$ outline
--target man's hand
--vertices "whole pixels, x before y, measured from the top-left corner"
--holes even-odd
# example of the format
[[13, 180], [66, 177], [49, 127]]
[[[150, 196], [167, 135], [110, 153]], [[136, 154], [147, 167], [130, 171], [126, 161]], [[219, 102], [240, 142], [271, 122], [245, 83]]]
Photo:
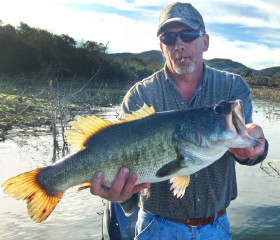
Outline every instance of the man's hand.
[[255, 147], [245, 148], [230, 148], [229, 151], [235, 155], [238, 160], [243, 161], [244, 161], [249, 158], [252, 159], [262, 154], [263, 154], [265, 147], [265, 139], [264, 134], [262, 129], [259, 125], [252, 123], [246, 125], [247, 130], [249, 134], [250, 135], [256, 138], [258, 141], [257, 145], [253, 146]]
[[94, 176], [92, 181], [90, 190], [93, 195], [97, 195], [110, 201], [121, 202], [128, 200], [133, 194], [139, 191], [150, 187], [150, 183], [145, 183], [137, 185], [135, 185], [137, 179], [137, 175], [135, 174], [131, 174], [127, 179], [127, 177], [129, 173], [129, 169], [125, 168], [122, 168], [118, 174], [111, 187], [107, 190], [102, 187], [102, 183], [104, 178], [104, 174], [100, 172], [96, 173]]

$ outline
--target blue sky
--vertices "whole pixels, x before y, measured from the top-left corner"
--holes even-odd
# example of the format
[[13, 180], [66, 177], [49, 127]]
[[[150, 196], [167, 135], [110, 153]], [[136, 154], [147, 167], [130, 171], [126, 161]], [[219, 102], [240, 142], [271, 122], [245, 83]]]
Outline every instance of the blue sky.
[[[21, 21], [31, 26], [49, 30], [57, 34], [67, 34], [77, 40], [90, 40], [104, 43], [108, 42], [109, 53], [122, 52], [132, 52], [137, 53], [150, 50], [160, 50], [159, 43], [156, 33], [159, 13], [162, 7], [173, 2], [162, 0], [39, 0], [0, 0], [0, 21], [17, 26]], [[204, 19], [207, 31], [210, 36], [210, 48], [204, 55], [205, 59], [218, 58], [227, 58], [241, 63], [251, 68], [258, 69], [275, 66], [280, 66], [280, 0], [237, 0], [233, 1], [225, 0], [192, 0], [183, 2], [189, 2], [198, 9]]]

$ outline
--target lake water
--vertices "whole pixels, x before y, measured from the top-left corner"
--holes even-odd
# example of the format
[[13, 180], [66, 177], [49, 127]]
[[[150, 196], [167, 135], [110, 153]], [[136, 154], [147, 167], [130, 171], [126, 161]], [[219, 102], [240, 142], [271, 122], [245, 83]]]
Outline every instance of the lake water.
[[[253, 167], [241, 166], [237, 164], [237, 173], [239, 194], [237, 199], [232, 202], [228, 210], [233, 235], [233, 239], [266, 239], [273, 240], [280, 239], [280, 177], [276, 170], [280, 170], [280, 163], [278, 163], [280, 154], [280, 147], [279, 143], [280, 135], [280, 107], [279, 105], [261, 101], [254, 101], [254, 113], [253, 117], [255, 122], [262, 126], [270, 145], [268, 158], [262, 163], [268, 173], [261, 169], [259, 165]], [[49, 218], [44, 223], [40, 224], [34, 223], [29, 217], [27, 213], [25, 201], [18, 201], [0, 191], [0, 239], [38, 239], [42, 240], [59, 239], [73, 239], [77, 240], [92, 239], [101, 239], [101, 228], [102, 214], [104, 206], [102, 199], [91, 195], [87, 190], [77, 193], [75, 187], [68, 190]], [[52, 136], [45, 128], [39, 129], [30, 129], [21, 130], [18, 129], [11, 132], [6, 141], [0, 143], [0, 185], [6, 180], [20, 173], [51, 164], [53, 155]], [[114, 119], [119, 110], [120, 100], [112, 105], [95, 109], [94, 113], [102, 116], [108, 119]], [[267, 164], [272, 161], [276, 161], [272, 166], [274, 170]]]

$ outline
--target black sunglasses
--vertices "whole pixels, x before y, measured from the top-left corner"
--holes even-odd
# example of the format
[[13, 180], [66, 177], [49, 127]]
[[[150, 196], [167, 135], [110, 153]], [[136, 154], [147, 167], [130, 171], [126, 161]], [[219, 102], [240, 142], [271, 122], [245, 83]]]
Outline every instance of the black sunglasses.
[[184, 42], [188, 43], [193, 41], [199, 37], [204, 35], [204, 34], [201, 30], [195, 29], [185, 29], [179, 32], [166, 32], [161, 34], [160, 37], [160, 42], [164, 44], [165, 45], [174, 45], [178, 36], [180, 36], [181, 40]]

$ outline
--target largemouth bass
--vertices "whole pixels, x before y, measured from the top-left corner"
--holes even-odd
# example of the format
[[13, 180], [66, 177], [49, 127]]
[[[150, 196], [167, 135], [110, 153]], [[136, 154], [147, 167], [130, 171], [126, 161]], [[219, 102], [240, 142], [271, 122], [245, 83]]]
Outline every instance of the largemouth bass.
[[182, 198], [189, 183], [190, 175], [206, 167], [223, 156], [228, 149], [237, 147], [244, 148], [251, 147], [258, 143], [256, 139], [249, 135], [244, 124], [242, 102], [238, 100], [232, 102], [222, 101], [213, 106], [194, 109], [160, 112], [156, 113], [153, 107], [149, 107], [145, 104], [138, 110], [127, 115], [125, 119], [113, 122], [93, 116], [79, 118], [69, 124], [77, 130], [68, 130], [66, 134], [69, 145], [78, 149], [76, 153], [69, 155], [52, 165], [22, 174], [8, 180], [2, 185], [4, 192], [18, 199], [23, 199], [27, 201], [28, 212], [33, 221], [43, 222], [51, 213], [68, 188], [82, 184], [81, 189], [88, 187], [93, 176], [98, 170], [104, 173], [103, 185], [110, 187], [120, 169], [124, 167], [129, 168], [130, 172], [138, 175], [137, 184], [148, 182], [153, 183], [170, 179], [171, 187], [175, 196]]

